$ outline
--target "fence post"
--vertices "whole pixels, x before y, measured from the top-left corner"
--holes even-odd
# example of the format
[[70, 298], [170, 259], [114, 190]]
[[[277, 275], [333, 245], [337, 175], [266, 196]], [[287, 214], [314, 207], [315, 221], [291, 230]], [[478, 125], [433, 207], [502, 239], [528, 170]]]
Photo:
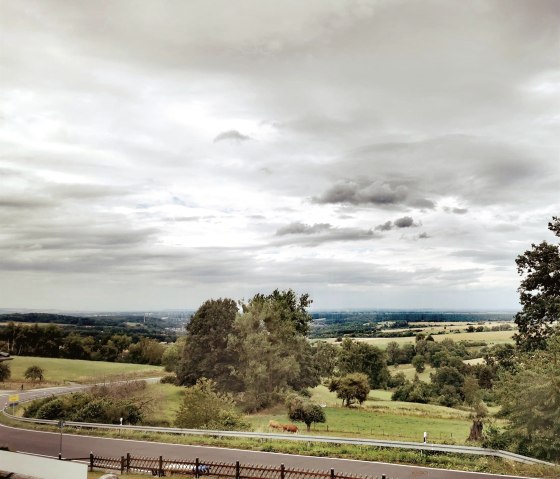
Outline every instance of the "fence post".
[[124, 472], [125, 466], [125, 456], [121, 456], [121, 464], [120, 468], [121, 476]]
[[282, 463], [280, 467], [280, 475], [281, 479], [285, 479], [285, 467], [283, 463]]
[[130, 471], [131, 456], [130, 453], [127, 453], [126, 460], [126, 467], [127, 475]]
[[381, 479], [386, 479], [386, 475], [384, 474], [382, 474]]
[[330, 475], [331, 479], [335, 479], [335, 472], [334, 468], [331, 468], [330, 473]]
[[199, 459], [197, 456], [195, 459], [195, 478], [199, 479]]
[[240, 465], [239, 461], [236, 461], [235, 478], [236, 479], [240, 479]]
[[163, 469], [163, 458], [160, 454], [159, 459], [159, 472], [158, 470], [159, 477], [163, 477], [164, 472]]
[[93, 472], [94, 464], [94, 456], [92, 452], [91, 451], [89, 456], [90, 460], [90, 464], [89, 462], [90, 472]]

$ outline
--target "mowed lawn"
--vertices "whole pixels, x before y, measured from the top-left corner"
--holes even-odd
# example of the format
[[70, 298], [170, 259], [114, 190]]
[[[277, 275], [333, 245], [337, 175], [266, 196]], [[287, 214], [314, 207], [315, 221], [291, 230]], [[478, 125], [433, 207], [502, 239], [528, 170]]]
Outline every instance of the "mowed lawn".
[[26, 370], [29, 366], [37, 365], [44, 369], [45, 383], [51, 384], [61, 384], [65, 382], [90, 383], [111, 380], [163, 375], [163, 368], [159, 366], [142, 365], [136, 364], [64, 359], [18, 356], [8, 362], [11, 370], [11, 379], [6, 383], [28, 383], [24, 376]]

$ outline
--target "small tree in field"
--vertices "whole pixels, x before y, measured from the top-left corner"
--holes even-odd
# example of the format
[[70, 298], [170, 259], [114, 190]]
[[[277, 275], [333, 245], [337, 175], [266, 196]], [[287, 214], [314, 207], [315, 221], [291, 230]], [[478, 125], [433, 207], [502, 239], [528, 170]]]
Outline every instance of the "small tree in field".
[[312, 423], [322, 423], [326, 422], [326, 416], [321, 406], [294, 394], [289, 396], [286, 403], [288, 411], [288, 415], [291, 420], [305, 422], [307, 429], [309, 433]]
[[9, 379], [11, 375], [11, 371], [9, 366], [4, 362], [0, 362], [0, 382], [4, 382], [5, 380]]
[[34, 381], [40, 381], [40, 382], [44, 380], [44, 369], [37, 365], [32, 365], [25, 370], [24, 376], [26, 379]]
[[332, 379], [328, 390], [337, 392], [337, 397], [343, 400], [343, 402], [348, 408], [354, 401], [358, 401], [360, 405], [366, 400], [370, 390], [369, 381], [367, 375], [360, 373], [353, 373], [342, 377]]

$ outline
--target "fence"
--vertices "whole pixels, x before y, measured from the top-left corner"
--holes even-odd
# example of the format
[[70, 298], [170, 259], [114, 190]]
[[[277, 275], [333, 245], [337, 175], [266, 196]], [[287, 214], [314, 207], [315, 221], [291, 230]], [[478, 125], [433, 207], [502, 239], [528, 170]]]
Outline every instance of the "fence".
[[286, 468], [283, 463], [279, 466], [243, 465], [238, 461], [234, 463], [211, 462], [207, 461], [201, 462], [198, 457], [193, 461], [174, 459], [165, 459], [161, 456], [157, 457], [143, 457], [133, 456], [129, 453], [119, 458], [98, 456], [91, 453], [89, 459], [89, 470], [102, 469], [118, 470], [121, 474], [138, 472], [145, 473], [150, 473], [154, 476], [162, 477], [171, 476], [189, 476], [197, 478], [208, 475], [213, 477], [239, 479], [391, 479], [386, 476], [366, 476], [343, 473], [337, 473], [333, 468], [326, 472], [293, 468]]

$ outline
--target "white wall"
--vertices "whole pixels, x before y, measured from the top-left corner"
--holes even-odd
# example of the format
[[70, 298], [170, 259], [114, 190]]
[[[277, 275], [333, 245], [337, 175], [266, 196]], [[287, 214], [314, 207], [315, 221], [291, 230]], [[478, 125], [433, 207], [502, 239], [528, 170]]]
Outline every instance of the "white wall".
[[10, 472], [31, 476], [42, 479], [87, 479], [88, 466], [84, 464], [42, 457], [19, 453], [15, 453], [6, 451], [0, 451], [0, 470]]

